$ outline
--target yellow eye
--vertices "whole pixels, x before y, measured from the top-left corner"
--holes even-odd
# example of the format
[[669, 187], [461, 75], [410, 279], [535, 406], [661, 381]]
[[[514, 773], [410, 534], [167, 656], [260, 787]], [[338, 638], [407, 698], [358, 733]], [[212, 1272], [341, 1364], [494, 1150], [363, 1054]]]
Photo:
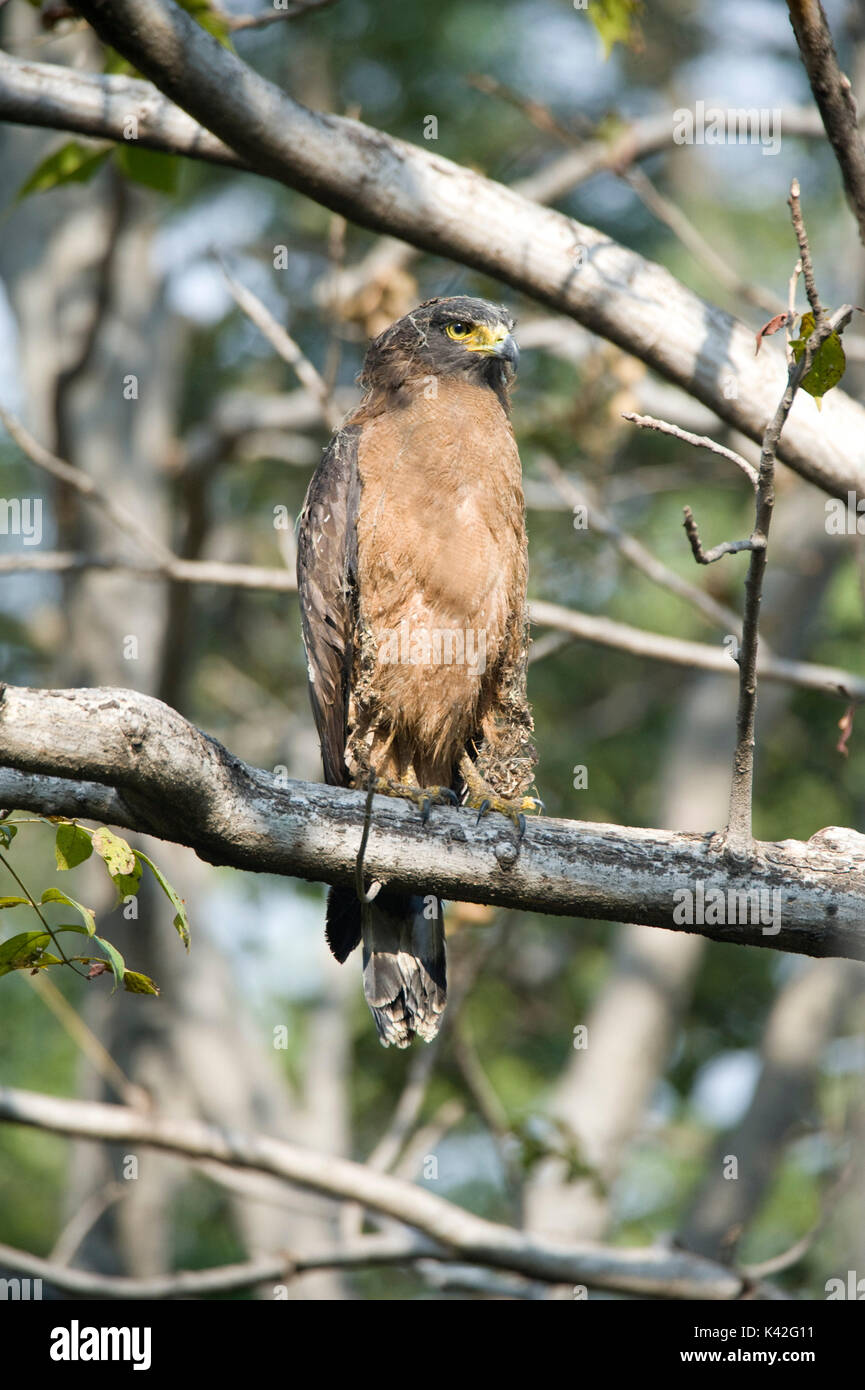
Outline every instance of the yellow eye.
[[446, 332], [449, 337], [455, 340], [462, 340], [470, 337], [473, 331], [472, 325], [460, 321], [448, 323], [446, 327]]

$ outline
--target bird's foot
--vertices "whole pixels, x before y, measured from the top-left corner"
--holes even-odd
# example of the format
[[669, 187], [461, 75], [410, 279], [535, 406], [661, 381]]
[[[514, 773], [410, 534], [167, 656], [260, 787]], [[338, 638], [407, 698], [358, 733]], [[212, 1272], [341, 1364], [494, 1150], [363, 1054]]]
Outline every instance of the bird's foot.
[[465, 804], [478, 811], [477, 824], [488, 811], [496, 811], [507, 817], [517, 826], [521, 840], [526, 830], [526, 814], [542, 815], [544, 807], [539, 798], [528, 796], [508, 798], [500, 795], [489, 787], [470, 759], [466, 755], [461, 761], [460, 770], [468, 791]]
[[373, 787], [376, 793], [409, 800], [419, 808], [423, 825], [428, 821], [433, 804], [459, 806], [459, 798], [450, 788], [439, 786], [422, 787], [408, 781], [377, 777]]

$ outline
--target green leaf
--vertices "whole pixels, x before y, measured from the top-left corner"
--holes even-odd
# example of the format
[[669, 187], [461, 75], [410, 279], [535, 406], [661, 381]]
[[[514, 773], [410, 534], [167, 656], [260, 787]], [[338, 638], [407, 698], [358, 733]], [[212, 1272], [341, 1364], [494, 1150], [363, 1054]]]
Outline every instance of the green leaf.
[[131, 180], [162, 193], [172, 194], [176, 192], [179, 183], [180, 161], [178, 157], [145, 148], [132, 141], [117, 146], [115, 150], [115, 162], [122, 172]]
[[18, 832], [16, 825], [8, 823], [0, 823], [0, 842], [3, 848], [8, 848], [12, 840]]
[[605, 60], [609, 57], [616, 43], [621, 43], [637, 50], [643, 47], [643, 35], [636, 18], [643, 10], [642, 0], [590, 0], [586, 10], [602, 41]]
[[117, 898], [114, 906], [117, 907], [129, 897], [135, 897], [139, 891], [142, 869], [141, 863], [137, 859], [134, 873], [130, 875], [112, 875], [112, 880], [117, 890]]
[[[840, 382], [846, 369], [846, 358], [840, 337], [834, 331], [821, 345], [814, 357], [810, 368], [800, 384], [803, 389], [814, 398], [819, 408], [826, 393]], [[794, 359], [798, 362], [805, 353], [808, 340], [814, 331], [816, 321], [812, 312], [802, 315], [799, 337], [791, 343]]]
[[0, 909], [23, 905], [29, 905], [29, 900], [21, 897], [15, 897], [5, 896], [0, 898]]
[[33, 193], [44, 192], [69, 182], [86, 182], [92, 178], [111, 153], [111, 148], [95, 150], [91, 147], [86, 147], [75, 141], [70, 141], [48, 156], [40, 163], [18, 191], [17, 197], [18, 201]]
[[115, 979], [115, 988], [123, 983], [126, 970], [125, 963], [122, 955], [113, 944], [97, 935], [95, 939], [105, 951], [110, 962]]
[[50, 888], [44, 891], [40, 901], [42, 905], [53, 902], [62, 903], [75, 909], [81, 916], [89, 936], [94, 936], [96, 931], [95, 918], [93, 911], [85, 907], [75, 900], [58, 889]]
[[55, 853], [58, 871], [72, 869], [90, 857], [93, 847], [90, 835], [75, 823], [60, 823], [57, 828], [55, 846]]
[[106, 826], [98, 828], [93, 834], [93, 847], [104, 861], [117, 891], [116, 906], [129, 896], [135, 896], [139, 890], [142, 871], [142, 865], [136, 853], [125, 839], [117, 835]]
[[132, 876], [136, 867], [136, 855], [126, 840], [118, 836], [107, 827], [101, 826], [93, 834], [91, 846], [104, 861], [112, 878], [116, 875]]
[[123, 57], [113, 48], [106, 46], [103, 67], [103, 73], [112, 75], [141, 76], [133, 64]]
[[160, 990], [151, 979], [145, 975], [134, 971], [126, 970], [123, 977], [124, 988], [129, 992], [137, 994], [158, 995]]
[[225, 15], [218, 12], [212, 5], [209, 0], [178, 0], [180, 7], [186, 11], [197, 23], [220, 42], [223, 46], [228, 48], [232, 47], [229, 36], [231, 32]]
[[138, 851], [138, 857], [148, 865], [168, 898], [177, 911], [173, 923], [188, 951], [190, 940], [190, 925], [184, 902], [150, 858], [142, 852]]
[[58, 957], [45, 958], [45, 949], [51, 942], [51, 936], [43, 931], [30, 931], [15, 936], [0, 944], [0, 977], [15, 970], [30, 968], [60, 962]]

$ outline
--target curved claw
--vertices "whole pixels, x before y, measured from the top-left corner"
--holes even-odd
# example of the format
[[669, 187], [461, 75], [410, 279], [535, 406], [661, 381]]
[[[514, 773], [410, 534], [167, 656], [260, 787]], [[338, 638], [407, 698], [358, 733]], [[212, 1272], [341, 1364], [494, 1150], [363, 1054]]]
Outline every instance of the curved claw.
[[422, 825], [426, 825], [430, 818], [432, 806], [432, 800], [429, 796], [424, 796], [420, 804], [421, 816], [421, 821]]
[[491, 802], [489, 799], [484, 799], [481, 803], [478, 812], [476, 823], [477, 826], [480, 822], [482, 817], [490, 810]]
[[520, 841], [524, 838], [527, 826], [525, 814], [520, 813], [517, 818], [516, 822]]
[[441, 799], [454, 807], [458, 807], [460, 804], [460, 800], [455, 792], [448, 788], [441, 788], [440, 793]]

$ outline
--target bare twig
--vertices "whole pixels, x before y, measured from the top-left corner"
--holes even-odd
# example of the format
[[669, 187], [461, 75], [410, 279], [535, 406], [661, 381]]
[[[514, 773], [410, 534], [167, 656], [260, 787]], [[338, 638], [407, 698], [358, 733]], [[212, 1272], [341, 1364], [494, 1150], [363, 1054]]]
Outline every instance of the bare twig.
[[[799, 181], [794, 177], [788, 202], [791, 212], [791, 217], [799, 248], [799, 260], [791, 278], [791, 296], [795, 296], [796, 272], [800, 266], [809, 303], [814, 314], [815, 326], [823, 331], [828, 337], [826, 312], [820, 300], [806, 231], [801, 209]], [[795, 308], [795, 298], [790, 307]]]
[[775, 412], [764, 433], [755, 504], [755, 523], [751, 538], [751, 556], [745, 586], [745, 605], [742, 628], [742, 643], [738, 657], [740, 675], [729, 821], [725, 841], [727, 852], [738, 859], [746, 859], [753, 854], [752, 809], [757, 691], [758, 621], [767, 556], [768, 540], [774, 506], [774, 470], [779, 441], [798, 388], [811, 367], [816, 353], [830, 335], [844, 327], [852, 315], [852, 306], [845, 305], [827, 320], [817, 293], [807, 238], [801, 214], [798, 180], [792, 182], [789, 204], [799, 247], [802, 270], [815, 318], [815, 328], [799, 361], [789, 361], [787, 386]]
[[572, 507], [586, 506], [592, 530], [610, 541], [624, 558], [653, 582], [685, 601], [711, 623], [725, 632], [738, 632], [740, 620], [736, 613], [684, 579], [655, 556], [634, 537], [622, 531], [603, 510], [585, 486], [579, 486], [549, 456], [540, 456], [537, 461], [541, 470]]
[[[660, 661], [668, 664], [730, 676], [737, 675], [736, 668], [726, 649], [651, 632], [596, 615], [535, 599], [529, 606], [533, 623], [593, 644], [624, 652], [636, 657]], [[758, 659], [758, 670], [762, 679], [782, 682], [820, 691], [846, 700], [852, 697], [858, 700], [865, 694], [865, 679], [854, 675], [850, 686], [850, 674], [839, 669], [767, 655], [762, 647]]]
[[232, 32], [237, 32], [262, 28], [283, 20], [289, 21], [304, 17], [308, 14], [334, 4], [337, 0], [295, 0], [289, 4], [284, 3], [278, 8], [272, 8], [259, 14], [241, 15], [237, 16], [222, 12], [227, 28]]
[[818, 0], [787, 0], [790, 17], [801, 55], [826, 132], [835, 153], [849, 202], [858, 222], [861, 241], [865, 244], [865, 148], [859, 126], [856, 104], [849, 79], [840, 69], [825, 14]]
[[662, 193], [643, 170], [635, 167], [621, 171], [621, 176], [651, 212], [670, 229], [695, 260], [705, 268], [736, 299], [742, 299], [769, 313], [776, 313], [781, 305], [779, 298], [768, 290], [749, 284], [723, 259], [681, 209], [669, 198]]
[[[733, 542], [723, 542], [713, 548], [708, 552], [703, 549], [697, 525], [690, 507], [684, 506], [684, 525], [695, 560], [702, 565], [708, 565], [717, 561], [725, 555], [754, 549], [754, 542], [750, 539]], [[736, 628], [739, 621], [737, 617]]]
[[145, 1277], [108, 1275], [70, 1267], [55, 1258], [46, 1259], [0, 1244], [0, 1264], [32, 1278], [37, 1278], [75, 1297], [108, 1300], [134, 1300], [189, 1299], [236, 1292], [262, 1284], [284, 1284], [297, 1274], [313, 1270], [358, 1268], [396, 1264], [411, 1264], [421, 1260], [449, 1261], [452, 1257], [445, 1248], [418, 1237], [385, 1235], [364, 1235], [351, 1242], [299, 1252], [278, 1252], [233, 1265]]
[[732, 462], [745, 473], [754, 488], [757, 486], [758, 473], [741, 455], [706, 436], [697, 435], [668, 422], [651, 417], [632, 413], [624, 413], [622, 418], [640, 427], [666, 434], [699, 448], [705, 449]]
[[319, 402], [323, 417], [329, 428], [336, 429], [342, 421], [341, 413], [334, 405], [327, 386], [318, 371], [284, 327], [280, 325], [259, 298], [247, 287], [240, 284], [230, 273], [221, 257], [223, 271], [230, 291], [239, 306], [284, 360], [293, 367], [299, 380], [314, 396]]
[[170, 564], [176, 558], [170, 550], [141, 526], [136, 517], [102, 491], [89, 475], [58, 458], [36, 440], [14, 416], [0, 405], [0, 420], [11, 438], [34, 464], [99, 507], [115, 527], [133, 539], [146, 552], [155, 557], [160, 564]]
[[90, 570], [131, 573], [148, 580], [170, 579], [177, 582], [281, 592], [296, 592], [297, 584], [293, 570], [254, 566], [231, 562], [183, 559], [176, 556], [163, 563], [138, 562], [122, 557], [101, 557], [73, 552], [54, 552], [30, 553], [24, 552], [0, 557], [0, 574], [20, 572], [51, 573], [83, 572]]

